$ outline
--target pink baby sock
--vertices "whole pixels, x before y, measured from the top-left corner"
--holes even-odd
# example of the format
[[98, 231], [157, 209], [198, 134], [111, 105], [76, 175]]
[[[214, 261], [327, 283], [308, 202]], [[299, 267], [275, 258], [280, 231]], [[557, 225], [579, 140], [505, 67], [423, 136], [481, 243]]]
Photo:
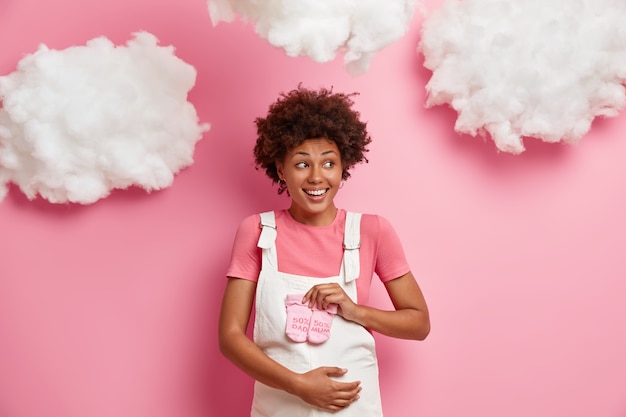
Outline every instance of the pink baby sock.
[[310, 325], [312, 312], [308, 305], [302, 303], [303, 294], [293, 294], [287, 295], [285, 303], [287, 315], [286, 332], [287, 336], [294, 342], [302, 342], [306, 341]]
[[315, 344], [320, 344], [324, 342], [329, 338], [332, 321], [337, 311], [337, 304], [329, 304], [326, 309], [318, 309], [317, 305], [313, 306], [311, 320], [311, 324], [308, 333], [308, 341]]

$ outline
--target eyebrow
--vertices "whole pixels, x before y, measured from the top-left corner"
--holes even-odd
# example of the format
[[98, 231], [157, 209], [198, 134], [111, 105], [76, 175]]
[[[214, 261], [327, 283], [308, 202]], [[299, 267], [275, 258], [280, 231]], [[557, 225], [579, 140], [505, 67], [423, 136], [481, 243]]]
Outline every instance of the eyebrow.
[[[306, 152], [302, 151], [298, 151], [293, 154], [296, 155], [310, 156], [310, 154]], [[329, 150], [322, 152], [320, 155], [324, 156], [329, 154], [336, 153], [334, 150]]]

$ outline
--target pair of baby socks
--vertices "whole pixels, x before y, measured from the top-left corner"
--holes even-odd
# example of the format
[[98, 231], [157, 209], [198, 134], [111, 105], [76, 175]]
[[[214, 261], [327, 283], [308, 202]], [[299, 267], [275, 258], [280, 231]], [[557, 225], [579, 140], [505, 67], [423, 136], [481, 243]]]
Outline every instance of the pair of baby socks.
[[287, 296], [285, 301], [287, 316], [286, 334], [293, 342], [304, 342], [308, 340], [310, 343], [317, 344], [323, 343], [329, 338], [331, 326], [333, 318], [337, 311], [337, 304], [331, 304], [325, 309], [320, 309], [315, 305], [311, 308], [306, 304], [302, 303], [303, 294], [292, 294]]

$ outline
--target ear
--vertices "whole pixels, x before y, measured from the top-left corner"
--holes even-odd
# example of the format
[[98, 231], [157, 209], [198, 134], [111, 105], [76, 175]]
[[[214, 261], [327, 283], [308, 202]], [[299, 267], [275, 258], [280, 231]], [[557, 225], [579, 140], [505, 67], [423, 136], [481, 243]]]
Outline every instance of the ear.
[[275, 164], [277, 172], [279, 179], [284, 179], [284, 167], [282, 162], [276, 162]]

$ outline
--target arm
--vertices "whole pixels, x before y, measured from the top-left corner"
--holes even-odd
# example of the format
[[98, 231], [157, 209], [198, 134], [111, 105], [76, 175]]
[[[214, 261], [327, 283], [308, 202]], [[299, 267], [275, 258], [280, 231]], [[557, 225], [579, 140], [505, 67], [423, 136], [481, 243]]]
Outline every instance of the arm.
[[268, 357], [249, 339], [246, 333], [254, 298], [256, 283], [249, 280], [229, 278], [227, 284], [223, 298], [219, 320], [219, 347], [223, 355], [250, 376], [271, 387], [282, 389], [291, 385], [295, 376], [293, 373]]
[[347, 320], [353, 321], [371, 330], [388, 336], [405, 339], [424, 340], [430, 332], [430, 323], [428, 309], [423, 294], [411, 272], [402, 276], [386, 282], [385, 287], [396, 310], [386, 311], [371, 307], [356, 304], [349, 298], [338, 284], [323, 284], [315, 286], [305, 294], [304, 301], [312, 305], [316, 303], [324, 308], [331, 303], [335, 303], [339, 305], [338, 313]]
[[223, 355], [246, 373], [255, 379], [271, 387], [283, 390], [298, 396], [308, 403], [317, 407], [333, 411], [337, 411], [348, 406], [357, 399], [360, 388], [360, 382], [343, 383], [334, 380], [330, 377], [342, 375], [347, 371], [333, 367], [322, 367], [303, 374], [293, 372], [270, 358], [247, 336], [246, 332], [255, 295], [256, 283], [248, 280], [233, 278], [229, 278], [223, 298], [219, 321], [219, 346]]

